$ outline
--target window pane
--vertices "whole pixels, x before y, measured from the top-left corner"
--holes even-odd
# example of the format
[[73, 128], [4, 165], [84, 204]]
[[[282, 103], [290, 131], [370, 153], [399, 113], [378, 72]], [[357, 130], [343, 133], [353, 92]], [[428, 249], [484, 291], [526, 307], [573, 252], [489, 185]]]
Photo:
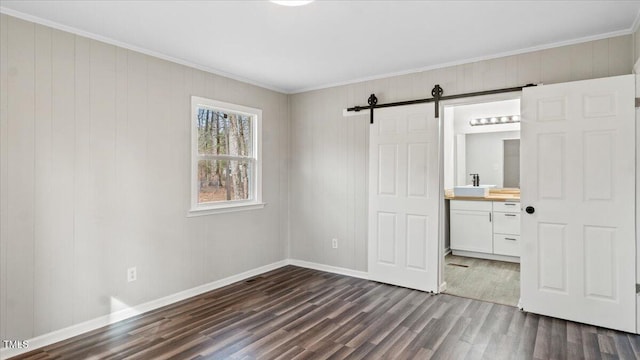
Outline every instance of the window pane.
[[252, 152], [251, 145], [252, 145], [251, 136], [251, 117], [239, 114], [229, 114], [229, 121], [230, 126], [229, 137], [229, 141], [230, 155], [241, 156], [251, 156]]
[[198, 135], [198, 149], [200, 154], [207, 155], [219, 155], [248, 156], [252, 156], [252, 128], [251, 123], [252, 117], [244, 115], [207, 108], [197, 107]]
[[197, 118], [198, 124], [198, 152], [201, 154], [213, 155], [218, 153], [218, 149], [220, 145], [218, 141], [219, 137], [215, 135], [218, 131], [220, 122], [218, 118], [219, 114], [209, 109], [201, 108], [197, 109], [198, 114]]
[[234, 200], [246, 200], [251, 199], [251, 162], [243, 160], [241, 161], [219, 160], [200, 160], [198, 163], [198, 172], [199, 186], [198, 203], [207, 203]]

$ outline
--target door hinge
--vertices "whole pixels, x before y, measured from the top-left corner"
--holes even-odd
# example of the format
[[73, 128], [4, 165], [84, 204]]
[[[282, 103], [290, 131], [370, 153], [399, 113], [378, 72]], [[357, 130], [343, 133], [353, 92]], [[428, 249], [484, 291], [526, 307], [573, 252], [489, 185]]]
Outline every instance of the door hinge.
[[636, 284], [636, 293], [637, 295], [640, 294], [640, 284]]
[[635, 107], [638, 108], [640, 107], [640, 98], [635, 98]]

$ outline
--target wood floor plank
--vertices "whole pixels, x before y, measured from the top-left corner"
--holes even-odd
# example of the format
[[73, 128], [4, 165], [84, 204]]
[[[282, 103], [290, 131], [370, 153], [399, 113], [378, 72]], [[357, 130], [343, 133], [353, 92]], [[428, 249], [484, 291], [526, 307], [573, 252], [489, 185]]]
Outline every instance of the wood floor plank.
[[532, 359], [535, 351], [535, 346], [537, 335], [537, 331], [540, 317], [536, 315], [530, 315], [526, 314], [525, 317], [524, 326], [520, 332], [518, 346], [516, 352], [519, 359]]
[[174, 360], [197, 359], [428, 359], [640, 359], [640, 336], [521, 312], [513, 307], [448, 295], [435, 295], [351, 277], [291, 266], [285, 267], [215, 290], [19, 356], [13, 359], [169, 359]]

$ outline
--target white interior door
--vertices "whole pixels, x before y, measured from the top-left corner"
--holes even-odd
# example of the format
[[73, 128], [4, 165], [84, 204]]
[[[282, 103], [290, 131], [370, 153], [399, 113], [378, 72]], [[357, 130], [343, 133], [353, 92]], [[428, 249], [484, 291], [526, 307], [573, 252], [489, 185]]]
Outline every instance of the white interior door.
[[369, 227], [369, 275], [372, 280], [427, 291], [438, 291], [438, 234], [440, 193], [439, 178], [439, 129], [438, 122], [434, 117], [434, 103], [375, 110], [375, 122], [370, 126]]
[[[522, 243], [521, 266], [521, 305], [525, 311], [631, 332], [636, 332], [635, 274], [635, 160], [634, 75], [615, 77], [525, 88], [523, 92], [521, 139]], [[530, 205], [535, 211], [532, 215], [524, 211]]]

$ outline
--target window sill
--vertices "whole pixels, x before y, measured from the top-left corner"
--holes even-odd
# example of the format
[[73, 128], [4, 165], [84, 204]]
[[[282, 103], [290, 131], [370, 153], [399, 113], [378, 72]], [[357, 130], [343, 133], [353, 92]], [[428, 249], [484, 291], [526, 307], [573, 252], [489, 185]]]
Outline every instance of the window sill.
[[218, 207], [198, 208], [192, 209], [187, 212], [187, 217], [194, 217], [212, 215], [217, 214], [252, 210], [261, 209], [265, 207], [267, 203], [248, 203], [246, 204], [242, 204], [223, 206]]

